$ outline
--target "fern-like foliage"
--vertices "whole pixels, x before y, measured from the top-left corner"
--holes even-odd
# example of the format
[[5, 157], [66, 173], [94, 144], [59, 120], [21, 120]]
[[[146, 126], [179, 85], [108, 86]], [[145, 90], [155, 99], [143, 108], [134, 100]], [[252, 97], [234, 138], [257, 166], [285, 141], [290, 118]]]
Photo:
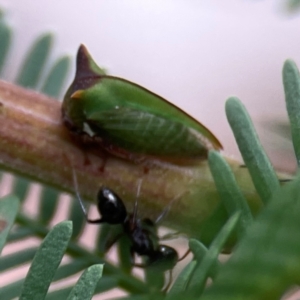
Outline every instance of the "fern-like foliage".
[[[118, 267], [106, 261], [103, 254], [104, 242], [111, 232], [109, 226], [102, 227], [95, 245], [95, 251], [89, 251], [79, 245], [77, 241], [86, 222], [77, 202], [72, 201], [68, 218], [74, 221], [72, 234], [72, 223], [68, 221], [58, 224], [49, 232], [49, 225], [59, 205], [59, 192], [44, 186], [40, 199], [40, 205], [37, 217], [26, 216], [23, 212], [17, 213], [19, 203], [15, 196], [7, 196], [0, 201], [0, 250], [6, 242], [16, 242], [28, 237], [34, 236], [40, 239], [44, 239], [39, 248], [33, 247], [0, 258], [0, 272], [5, 272], [22, 264], [32, 261], [27, 277], [0, 288], [0, 298], [9, 300], [18, 297], [22, 299], [90, 299], [94, 292], [99, 293], [118, 287], [123, 289], [130, 294], [122, 299], [225, 299], [249, 299], [253, 300], [278, 299], [292, 286], [299, 283], [300, 271], [300, 242], [298, 238], [300, 227], [300, 177], [282, 187], [270, 162], [259, 141], [250, 118], [241, 102], [235, 98], [230, 98], [226, 105], [226, 113], [245, 163], [257, 191], [265, 206], [259, 215], [254, 218], [230, 168], [219, 152], [211, 152], [209, 156], [209, 165], [223, 205], [228, 215], [228, 220], [210, 245], [206, 247], [199, 240], [190, 240], [189, 245], [193, 258], [176, 279], [168, 293], [163, 293], [161, 289], [164, 283], [163, 274], [149, 267], [145, 272], [146, 282], [134, 277], [129, 259], [127, 240], [119, 241], [124, 246], [119, 256], [120, 265]], [[43, 83], [39, 81], [51, 49], [51, 35], [44, 35], [37, 40], [30, 51], [16, 80], [18, 84], [58, 97], [68, 68], [69, 60], [65, 57], [57, 60]], [[300, 151], [299, 136], [300, 76], [297, 68], [293, 62], [286, 61], [283, 72], [285, 93], [296, 157], [299, 163]], [[3, 66], [9, 49], [11, 32], [2, 18], [0, 25], [0, 70]], [[80, 278], [75, 287], [65, 286], [60, 290], [48, 292], [49, 284], [54, 281], [59, 281], [84, 270], [87, 269]], [[227, 263], [221, 263], [218, 258], [228, 239], [237, 236], [237, 245]], [[30, 182], [24, 179], [16, 179], [13, 191], [22, 201], [26, 196]], [[71, 259], [62, 266], [58, 266], [65, 252]], [[16, 217], [16, 226], [8, 234]], [[212, 280], [211, 285], [207, 285], [208, 278]]]

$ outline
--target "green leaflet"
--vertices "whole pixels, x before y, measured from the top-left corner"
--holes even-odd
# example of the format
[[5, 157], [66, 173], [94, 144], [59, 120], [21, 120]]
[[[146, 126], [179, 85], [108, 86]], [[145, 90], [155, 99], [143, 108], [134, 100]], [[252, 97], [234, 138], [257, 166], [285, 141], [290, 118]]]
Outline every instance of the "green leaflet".
[[103, 269], [103, 265], [93, 265], [86, 270], [79, 279], [77, 283], [71, 292], [67, 299], [68, 300], [91, 300], [98, 282], [102, 275]]
[[3, 247], [4, 247], [9, 231], [13, 224], [19, 208], [19, 203], [18, 199], [14, 196], [7, 196], [7, 197], [0, 199], [0, 254], [1, 252]]
[[4, 66], [6, 57], [8, 53], [10, 43], [11, 39], [11, 30], [3, 20], [1, 16], [0, 25], [0, 38], [1, 42], [0, 49], [0, 73], [1, 73]]
[[[101, 278], [101, 279], [98, 283], [95, 289], [95, 293], [94, 294], [102, 293], [112, 289], [118, 287], [118, 281], [116, 277], [114, 276], [105, 276]], [[48, 293], [46, 300], [50, 300], [65, 299], [68, 297], [73, 288], [72, 286], [68, 286], [58, 290]]]
[[20, 298], [22, 300], [26, 300], [43, 299], [47, 293], [50, 284], [65, 252], [72, 233], [72, 223], [69, 221], [65, 221], [55, 226], [49, 233], [44, 240], [36, 254], [29, 270], [23, 286]]
[[201, 261], [197, 265], [191, 278], [187, 288], [187, 292], [192, 293], [190, 294], [196, 296], [202, 293], [204, 289], [207, 278], [214, 268], [216, 268], [218, 256], [223, 248], [225, 243], [229, 236], [233, 231], [238, 222], [240, 215], [238, 211], [228, 219], [228, 220], [209, 247], [207, 252]]
[[190, 279], [195, 268], [197, 264], [198, 263], [194, 260], [187, 265], [185, 267], [175, 281], [172, 286], [167, 296], [167, 300], [171, 299], [175, 299], [177, 295], [182, 294], [184, 293], [188, 285]]
[[263, 149], [250, 118], [244, 106], [239, 99], [232, 97], [227, 100], [226, 105], [226, 113], [227, 117], [245, 163], [248, 169], [255, 187], [262, 200], [266, 205], [274, 193], [279, 186], [279, 181], [272, 165]]
[[62, 89], [62, 86], [68, 74], [70, 63], [70, 58], [66, 56], [59, 58], [55, 63], [48, 75], [41, 90], [43, 93], [52, 97], [59, 97], [60, 94]]
[[[49, 55], [52, 41], [52, 34], [46, 34], [40, 37], [40, 39], [36, 41], [26, 59], [16, 80], [16, 83], [24, 87], [30, 88], [34, 88], [39, 80], [42, 71]], [[45, 51], [46, 48], [49, 51]]]
[[220, 154], [212, 150], [209, 154], [209, 163], [211, 172], [213, 177], [222, 202], [224, 205], [229, 215], [233, 215], [235, 213], [240, 211], [241, 214], [238, 229], [240, 236], [242, 236], [253, 220], [252, 214], [245, 198], [237, 184], [233, 173], [226, 161], [222, 157]]
[[283, 71], [282, 70], [284, 88], [285, 90], [286, 106], [291, 126], [291, 131], [294, 149], [298, 165], [300, 165], [300, 137], [299, 133], [300, 123], [299, 113], [300, 103], [300, 78], [299, 71], [295, 63], [291, 60], [287, 60], [284, 64]]

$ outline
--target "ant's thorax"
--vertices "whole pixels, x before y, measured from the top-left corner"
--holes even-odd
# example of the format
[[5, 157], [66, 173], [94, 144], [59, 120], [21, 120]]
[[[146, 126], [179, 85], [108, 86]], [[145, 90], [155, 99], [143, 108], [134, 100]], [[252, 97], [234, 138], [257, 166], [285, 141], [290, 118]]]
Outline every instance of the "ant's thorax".
[[124, 232], [128, 236], [131, 241], [132, 245], [131, 244], [132, 251], [140, 255], [146, 255], [148, 256], [155, 252], [157, 247], [156, 236], [154, 226], [153, 224], [150, 225], [146, 219], [135, 218], [134, 214], [129, 214], [123, 224]]

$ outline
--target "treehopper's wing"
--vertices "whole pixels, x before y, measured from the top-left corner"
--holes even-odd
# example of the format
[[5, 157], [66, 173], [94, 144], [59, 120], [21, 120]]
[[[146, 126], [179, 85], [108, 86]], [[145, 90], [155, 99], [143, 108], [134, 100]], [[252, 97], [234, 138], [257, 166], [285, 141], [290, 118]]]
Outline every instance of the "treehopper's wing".
[[179, 158], [183, 157], [192, 158], [196, 158], [205, 157], [209, 140], [205, 141], [204, 137], [192, 129], [187, 127], [181, 123], [152, 114], [148, 112], [124, 108], [96, 112], [88, 115], [86, 121], [93, 133], [98, 134], [108, 142], [121, 148], [125, 149], [130, 152], [158, 157], [163, 156], [171, 156]]

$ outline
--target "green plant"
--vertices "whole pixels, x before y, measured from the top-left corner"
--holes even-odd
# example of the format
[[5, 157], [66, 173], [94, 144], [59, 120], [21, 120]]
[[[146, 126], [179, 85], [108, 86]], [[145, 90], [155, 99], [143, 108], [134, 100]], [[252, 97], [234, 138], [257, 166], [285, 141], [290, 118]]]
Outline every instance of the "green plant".
[[[68, 295], [72, 300], [79, 291], [89, 299], [88, 291], [92, 293], [95, 287], [96, 294], [119, 286], [131, 294], [126, 299], [171, 299], [180, 299], [181, 295], [185, 298], [196, 299], [279, 299], [290, 286], [298, 283], [299, 273], [300, 243], [297, 238], [300, 225], [298, 214], [300, 202], [299, 185], [299, 177], [282, 188], [273, 169], [259, 142], [248, 114], [237, 98], [227, 100], [226, 113], [256, 190], [265, 206], [258, 215], [253, 218], [249, 205], [249, 197], [245, 197], [236, 181], [239, 170], [236, 165], [230, 165], [218, 152], [211, 152], [209, 156], [209, 166], [222, 202], [201, 228], [193, 228], [191, 232], [201, 231], [201, 242], [191, 238], [189, 245], [194, 257], [179, 276], [166, 296], [160, 292], [161, 281], [157, 286], [147, 284], [130, 274], [128, 268], [128, 256], [121, 251], [120, 257], [122, 262], [118, 268], [105, 260], [103, 253], [88, 251], [76, 243], [84, 224], [84, 219], [78, 205], [73, 200], [70, 212], [70, 219], [75, 220], [72, 238], [70, 222], [61, 223], [49, 232], [49, 224], [56, 210], [58, 191], [44, 187], [38, 217], [30, 217], [21, 212], [17, 214], [18, 202], [14, 196], [8, 196], [0, 201], [0, 249], [4, 244], [9, 230], [16, 216], [16, 224], [7, 241], [18, 241], [23, 238], [33, 236], [45, 239], [38, 252], [36, 248], [31, 248], [0, 258], [0, 271], [4, 271], [31, 260], [36, 252], [36, 257], [26, 280], [20, 280], [0, 289], [1, 299], [11, 299], [18, 296], [23, 285], [22, 294], [23, 299], [33, 299], [32, 292], [40, 298], [44, 298], [51, 280], [57, 281], [79, 272], [94, 264], [104, 263], [103, 275], [96, 286], [102, 270], [102, 265], [90, 267], [73, 291], [71, 286], [47, 294], [46, 299], [67, 299]], [[290, 61], [286, 61], [283, 73], [288, 112], [290, 117], [294, 146], [298, 162], [300, 156], [298, 139], [300, 94], [300, 77], [296, 66]], [[37, 70], [35, 66], [43, 66], [50, 49], [51, 36], [45, 35], [36, 42], [16, 82], [34, 88], [42, 68]], [[1, 46], [0, 53], [0, 62], [4, 63], [5, 54], [8, 50], [10, 31], [2, 18], [0, 29]], [[218, 255], [224, 248], [228, 239], [239, 240], [228, 262], [223, 264], [218, 261]], [[22, 200], [26, 194], [29, 181], [18, 179], [13, 191]], [[44, 92], [57, 96], [59, 89], [57, 83], [44, 83]], [[101, 230], [95, 249], [103, 249], [103, 242], [108, 229], [105, 225]], [[57, 267], [64, 252], [71, 256], [71, 261], [59, 267]], [[58, 73], [64, 75], [67, 67], [66, 59], [62, 59], [64, 67]], [[156, 279], [147, 268], [148, 279], [152, 282]], [[204, 286], [208, 278], [213, 278], [213, 284], [208, 287]], [[46, 82], [50, 82], [59, 75], [49, 76]], [[205, 236], [205, 228], [209, 228], [209, 235]], [[42, 267], [46, 261], [50, 263], [49, 267]], [[86, 285], [93, 279], [90, 290]], [[205, 196], [214, 198], [215, 194], [209, 194]], [[6, 168], [12, 168], [7, 160]], [[40, 59], [39, 63], [31, 61], [36, 59]]]

